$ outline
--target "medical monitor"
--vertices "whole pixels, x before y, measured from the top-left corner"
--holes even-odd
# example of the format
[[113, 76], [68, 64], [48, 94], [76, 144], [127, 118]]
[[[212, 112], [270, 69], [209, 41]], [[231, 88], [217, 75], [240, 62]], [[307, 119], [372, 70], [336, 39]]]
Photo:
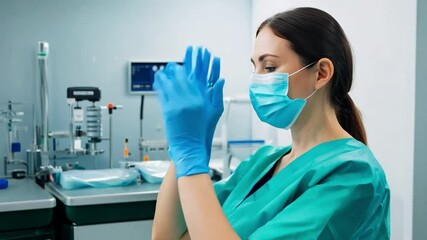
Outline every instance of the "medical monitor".
[[[155, 92], [153, 88], [154, 76], [157, 71], [161, 70], [165, 67], [168, 62], [164, 61], [148, 61], [134, 60], [129, 62], [129, 71], [128, 90], [130, 94], [139, 94], [137, 95], [146, 94], [154, 94]], [[178, 63], [181, 64], [183, 63]]]

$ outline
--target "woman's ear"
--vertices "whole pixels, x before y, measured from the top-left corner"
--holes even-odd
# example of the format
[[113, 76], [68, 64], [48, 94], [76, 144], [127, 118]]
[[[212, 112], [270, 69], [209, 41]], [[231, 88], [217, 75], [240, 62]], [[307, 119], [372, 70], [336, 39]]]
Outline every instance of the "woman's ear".
[[316, 82], [315, 87], [316, 89], [320, 89], [323, 87], [331, 80], [334, 73], [334, 66], [331, 60], [327, 58], [321, 58], [316, 64], [318, 73]]

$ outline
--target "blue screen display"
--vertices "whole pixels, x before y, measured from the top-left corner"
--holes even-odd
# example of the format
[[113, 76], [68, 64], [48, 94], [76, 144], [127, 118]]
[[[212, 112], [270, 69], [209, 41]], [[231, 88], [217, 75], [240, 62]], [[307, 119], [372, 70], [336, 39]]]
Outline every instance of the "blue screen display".
[[164, 68], [167, 62], [131, 62], [130, 71], [130, 93], [137, 93], [154, 92], [153, 88], [154, 78], [155, 72]]

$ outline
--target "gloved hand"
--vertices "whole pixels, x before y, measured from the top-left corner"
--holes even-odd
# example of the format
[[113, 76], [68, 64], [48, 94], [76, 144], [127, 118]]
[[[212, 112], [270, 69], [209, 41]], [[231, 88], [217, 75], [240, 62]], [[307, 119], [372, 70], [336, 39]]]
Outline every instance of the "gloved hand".
[[[218, 57], [214, 57], [212, 61], [212, 66], [210, 70], [210, 74], [209, 79], [204, 80], [208, 74], [209, 66], [211, 55], [209, 51], [205, 50], [201, 59], [197, 58], [195, 59], [199, 61], [202, 60], [203, 65], [200, 73], [200, 81], [197, 81], [199, 87], [201, 91], [205, 91], [207, 86], [207, 91], [208, 97], [212, 104], [213, 108], [206, 113], [210, 116], [207, 117], [208, 121], [208, 132], [206, 138], [206, 145], [207, 153], [210, 158], [211, 154], [212, 142], [216, 126], [221, 115], [224, 109], [223, 104], [223, 93], [224, 79], [219, 79], [220, 71], [220, 60]], [[184, 63], [187, 75], [190, 75], [194, 68], [196, 64], [192, 64], [193, 53], [193, 49], [190, 45], [187, 49], [185, 58]], [[197, 56], [200, 56], [199, 52], [202, 50], [198, 48]]]
[[173, 63], [168, 63], [164, 70], [156, 71], [154, 86], [158, 96], [163, 112], [163, 116], [166, 128], [166, 135], [169, 146], [169, 154], [175, 165], [177, 177], [186, 176], [209, 172], [209, 161], [213, 134], [217, 123], [223, 111], [222, 88], [223, 90], [224, 80], [217, 81], [219, 74], [219, 58], [214, 58], [209, 79], [208, 76], [211, 56], [207, 50], [197, 49], [197, 55], [194, 65], [192, 59], [192, 49], [190, 46], [187, 50], [183, 66]]

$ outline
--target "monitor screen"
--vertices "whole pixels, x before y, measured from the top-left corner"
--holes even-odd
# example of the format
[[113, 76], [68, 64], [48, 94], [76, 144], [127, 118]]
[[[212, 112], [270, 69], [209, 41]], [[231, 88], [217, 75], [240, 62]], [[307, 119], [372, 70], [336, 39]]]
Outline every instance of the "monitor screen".
[[154, 93], [153, 85], [155, 72], [164, 68], [167, 62], [143, 62], [131, 61], [129, 68], [130, 72], [129, 77], [129, 92], [132, 94], [141, 94]]

